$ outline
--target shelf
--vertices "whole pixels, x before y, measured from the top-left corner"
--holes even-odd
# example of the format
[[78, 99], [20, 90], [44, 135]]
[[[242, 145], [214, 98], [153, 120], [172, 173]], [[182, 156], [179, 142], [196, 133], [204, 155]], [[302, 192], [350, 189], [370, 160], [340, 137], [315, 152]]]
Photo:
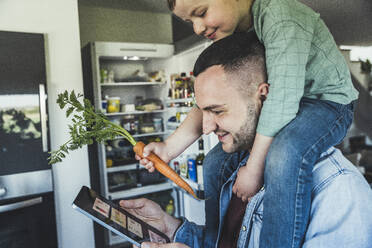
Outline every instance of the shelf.
[[134, 138], [139, 137], [153, 136], [164, 135], [168, 134], [168, 132], [158, 132], [154, 133], [150, 133], [142, 134], [133, 135]]
[[169, 106], [167, 107], [168, 111], [169, 111], [173, 109], [181, 112], [188, 112], [194, 107], [180, 106], [173, 106], [171, 107]]
[[119, 166], [115, 166], [108, 168], [107, 167], [107, 172], [109, 173], [116, 172], [132, 170], [135, 170], [139, 168], [139, 164], [135, 163], [137, 164], [131, 164]]
[[162, 109], [164, 110], [145, 111], [139, 111], [123, 112], [109, 113], [105, 113], [105, 116], [109, 116], [107, 117], [114, 116], [131, 115], [133, 115], [148, 114], [159, 113], [163, 113], [167, 111], [167, 110]]
[[116, 192], [114, 193], [109, 193], [109, 195], [113, 200], [125, 198], [147, 194], [166, 190], [173, 189], [173, 183], [169, 182], [165, 182], [160, 184], [150, 185], [134, 188], [128, 190]]
[[100, 83], [101, 87], [107, 87], [124, 86], [139, 86], [156, 85], [164, 85], [167, 83], [163, 82], [117, 82], [113, 83]]
[[201, 186], [196, 182], [193, 181], [189, 179], [182, 176], [181, 176], [183, 180], [185, 180], [194, 190], [195, 191], [199, 190]]
[[183, 98], [179, 99], [167, 99], [166, 102], [169, 103], [178, 103], [191, 102], [189, 101], [193, 102], [194, 100], [194, 98]]

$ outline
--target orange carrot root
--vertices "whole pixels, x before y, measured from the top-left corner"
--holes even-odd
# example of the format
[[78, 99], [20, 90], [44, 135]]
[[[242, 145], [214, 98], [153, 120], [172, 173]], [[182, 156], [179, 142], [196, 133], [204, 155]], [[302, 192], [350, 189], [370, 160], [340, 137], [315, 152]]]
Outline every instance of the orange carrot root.
[[[196, 199], [200, 200], [196, 195], [195, 193], [188, 183], [184, 180], [167, 164], [155, 154], [153, 153], [152, 153], [146, 157], [149, 160], [153, 162], [155, 169], [178, 185], [180, 187], [189, 193]], [[145, 146], [146, 145], [142, 142], [140, 141], [136, 143], [137, 144], [133, 147], [133, 151], [142, 158], [144, 157], [143, 154], [143, 150]]]

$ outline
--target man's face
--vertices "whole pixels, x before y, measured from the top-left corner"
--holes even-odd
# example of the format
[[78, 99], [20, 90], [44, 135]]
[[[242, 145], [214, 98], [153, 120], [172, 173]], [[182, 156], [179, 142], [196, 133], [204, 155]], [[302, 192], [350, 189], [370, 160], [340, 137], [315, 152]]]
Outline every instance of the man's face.
[[176, 4], [173, 13], [185, 21], [193, 24], [194, 33], [215, 41], [232, 34], [238, 26], [242, 18], [242, 11], [238, 1], [234, 0], [176, 0]]
[[195, 96], [198, 107], [202, 110], [203, 116], [203, 133], [206, 134], [213, 132], [217, 135], [219, 140], [222, 144], [222, 147], [225, 152], [231, 153], [239, 150], [250, 149], [253, 144], [258, 117], [261, 106], [260, 102], [253, 96], [246, 96], [237, 89], [233, 84], [238, 82], [230, 82], [229, 76], [226, 74], [221, 66], [212, 66], [197, 76], [195, 83]]

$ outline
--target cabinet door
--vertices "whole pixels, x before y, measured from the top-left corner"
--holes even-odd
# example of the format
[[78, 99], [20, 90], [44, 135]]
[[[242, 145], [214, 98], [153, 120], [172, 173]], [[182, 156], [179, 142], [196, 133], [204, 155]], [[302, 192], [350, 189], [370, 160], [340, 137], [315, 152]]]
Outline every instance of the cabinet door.
[[0, 31], [0, 141], [0, 155], [1, 159], [0, 176], [5, 175], [49, 169], [47, 161], [48, 154], [47, 152], [48, 148], [47, 132], [45, 90], [46, 77], [44, 43], [44, 38], [42, 34], [38, 34], [11, 32]]

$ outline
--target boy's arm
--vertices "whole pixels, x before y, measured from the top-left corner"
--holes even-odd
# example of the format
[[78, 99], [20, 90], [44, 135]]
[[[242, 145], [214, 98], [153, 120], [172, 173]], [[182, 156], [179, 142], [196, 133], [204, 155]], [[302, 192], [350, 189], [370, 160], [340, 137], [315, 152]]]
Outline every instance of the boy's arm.
[[188, 114], [186, 118], [174, 132], [165, 141], [166, 146], [168, 150], [168, 155], [173, 158], [177, 157], [180, 154], [189, 146], [202, 135], [202, 114], [201, 110], [194, 106]]
[[256, 134], [253, 146], [248, 160], [247, 165], [250, 165], [255, 171], [260, 172], [263, 174], [266, 155], [267, 155], [268, 151], [273, 139], [273, 137], [262, 135], [258, 133], [256, 133]]
[[[153, 142], [145, 146], [143, 154], [145, 157], [152, 152], [159, 156], [163, 161], [167, 163], [176, 157], [180, 154], [202, 134], [202, 114], [201, 110], [194, 106], [188, 114], [186, 118], [171, 136], [167, 138], [164, 142]], [[136, 155], [136, 159], [139, 160], [141, 165], [142, 165], [152, 173], [155, 169], [153, 163], [145, 158], [142, 158]]]
[[257, 132], [254, 142], [249, 158], [247, 162], [246, 166], [239, 169], [238, 173], [237, 178], [233, 187], [233, 192], [244, 201], [248, 201], [253, 196], [262, 188], [264, 175], [265, 159], [273, 139], [273, 137], [264, 136], [258, 133]]

